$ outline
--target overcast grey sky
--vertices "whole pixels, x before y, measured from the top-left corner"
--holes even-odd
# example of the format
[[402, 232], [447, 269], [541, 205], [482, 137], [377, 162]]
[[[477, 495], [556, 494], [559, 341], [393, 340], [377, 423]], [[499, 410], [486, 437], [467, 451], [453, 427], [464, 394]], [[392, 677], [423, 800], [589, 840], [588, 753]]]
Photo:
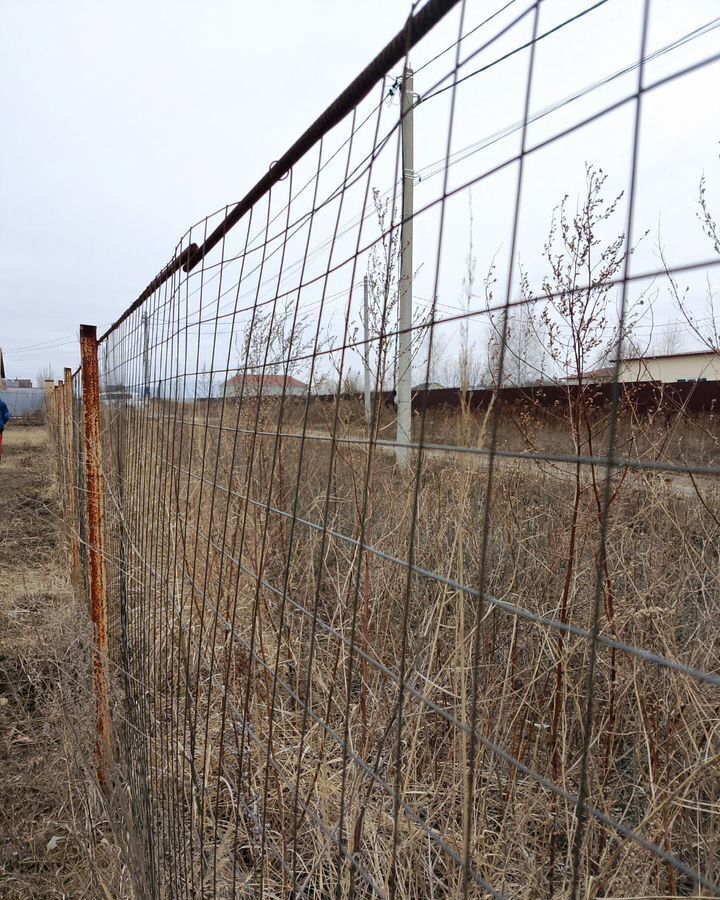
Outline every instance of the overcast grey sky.
[[[108, 326], [171, 257], [184, 230], [209, 212], [239, 199], [401, 26], [410, 8], [406, 0], [308, 0], [304, 2], [229, 0], [126, 0], [122, 4], [95, 0], [0, 0], [0, 115], [4, 127], [0, 144], [0, 341], [10, 376], [32, 376], [49, 363], [58, 375], [63, 365], [78, 363], [73, 333], [81, 321]], [[639, 251], [638, 266], [656, 267], [655, 238], [660, 227], [673, 263], [706, 257], [694, 212], [698, 179], [706, 172], [712, 202], [720, 197], [718, 67], [715, 63], [645, 98], [638, 204], [638, 221], [655, 232]], [[519, 251], [532, 272], [555, 203], [580, 189], [585, 160], [609, 171], [609, 187], [617, 193], [627, 187], [634, 108], [626, 106], [573, 137], [527, 158]], [[634, 62], [637, 57], [642, 4], [639, 0], [612, 0], [538, 46], [531, 111], [538, 111]], [[473, 146], [521, 118], [528, 57], [525, 52], [458, 90], [453, 151]], [[507, 246], [516, 180], [509, 170], [472, 188], [474, 239], [480, 273]], [[450, 94], [419, 106], [416, 116], [416, 169], [426, 172], [416, 190], [418, 205], [437, 195], [441, 181], [432, 165], [444, 157]], [[649, 51], [660, 49], [720, 15], [717, 0], [653, 0]], [[468, 238], [468, 192], [447, 204], [445, 276], [440, 298], [449, 304], [460, 293]], [[631, 71], [584, 99], [532, 124], [527, 137], [534, 143], [635, 89], [636, 72]], [[649, 81], [718, 51], [720, 30], [715, 30], [647, 65]], [[453, 164], [450, 188], [488, 168], [518, 148], [517, 132]], [[437, 221], [429, 215], [425, 237], [419, 220], [417, 241], [423, 268], [416, 289], [421, 298], [431, 293]], [[416, 69], [458, 36], [458, 14], [454, 14], [412, 53]], [[545, 0], [541, 7], [540, 32], [592, 5], [591, 0]], [[472, 64], [481, 65], [530, 37], [529, 17]], [[416, 78], [415, 90], [422, 95], [452, 66], [448, 54]], [[466, 30], [505, 3], [467, 0]], [[378, 188], [391, 193], [393, 176], [379, 165]], [[495, 30], [529, 4], [518, 2], [493, 24]], [[485, 29], [474, 35], [472, 49], [494, 31]], [[668, 321], [674, 315], [662, 297], [659, 308]], [[703, 274], [690, 286], [701, 295]], [[390, 103], [386, 116], [398, 116]], [[43, 341], [47, 347], [24, 350]]]
[[66, 335], [81, 321], [109, 325], [170, 258], [179, 234], [208, 211], [240, 198], [404, 21], [409, 5], [391, 0], [363, 0], [362, 4], [321, 0], [298, 3], [279, 0], [148, 0], [0, 0], [0, 118], [3, 123], [0, 147], [0, 304], [3, 312], [0, 339], [11, 373], [34, 375], [47, 357], [56, 367], [78, 357], [71, 346], [52, 352], [13, 357], [11, 349]]

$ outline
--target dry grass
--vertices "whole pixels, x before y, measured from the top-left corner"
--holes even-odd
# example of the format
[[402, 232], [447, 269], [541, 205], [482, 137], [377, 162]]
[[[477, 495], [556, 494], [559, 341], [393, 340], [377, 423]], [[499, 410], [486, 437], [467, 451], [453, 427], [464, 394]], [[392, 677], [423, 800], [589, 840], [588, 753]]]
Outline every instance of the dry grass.
[[[155, 408], [148, 418], [134, 411], [108, 428], [108, 461], [122, 423], [128, 645], [115, 653], [150, 690], [117, 701], [148, 732], [146, 782], [153, 806], [150, 825], [166, 896], [190, 888], [223, 898], [240, 894], [242, 882], [269, 897], [288, 897], [293, 871], [309, 897], [371, 896], [370, 882], [388, 894], [395, 846], [397, 897], [430, 898], [457, 896], [463, 873], [438, 841], [462, 856], [469, 835], [473, 870], [512, 898], [563, 897], [570, 884], [574, 807], [502, 761], [488, 748], [496, 744], [573, 795], [579, 787], [588, 642], [518, 618], [453, 585], [483, 585], [487, 594], [531, 612], [587, 629], [592, 621], [599, 542], [600, 471], [575, 481], [552, 463], [499, 467], [491, 499], [489, 553], [483, 570], [482, 531], [486, 510], [487, 462], [459, 455], [427, 458], [419, 484], [413, 550], [416, 565], [450, 582], [414, 575], [392, 560], [408, 560], [414, 482], [381, 451], [369, 463], [365, 450], [341, 444], [330, 472], [330, 443], [308, 440], [300, 462], [300, 441], [288, 437], [275, 444], [277, 406], [267, 404], [258, 427], [271, 435], [253, 439], [254, 412], [243, 411], [234, 455], [234, 429], [204, 428], [190, 409]], [[593, 741], [589, 759], [590, 801], [711, 879], [720, 879], [719, 708], [717, 688], [601, 646], [596, 670]], [[635, 471], [616, 476], [607, 540], [607, 569], [602, 584], [602, 631], [624, 642], [717, 674], [720, 650], [719, 497], [714, 483], [695, 487], [687, 477]], [[608, 829], [591, 821], [580, 862], [583, 897], [701, 896], [686, 877]], [[119, 596], [119, 479], [114, 473], [110, 517], [111, 596]], [[458, 417], [442, 424], [452, 443], [483, 443], [483, 421]], [[623, 423], [629, 446], [657, 446], [657, 434], [640, 421]], [[371, 476], [365, 542], [382, 554], [360, 556], [358, 540], [367, 471]], [[341, 807], [348, 850], [364, 874], [354, 874], [335, 846]], [[397, 674], [404, 664], [405, 684], [399, 744]], [[480, 738], [473, 765], [467, 728], [473, 720]], [[395, 829], [394, 785], [399, 783], [402, 802]], [[111, 609], [111, 631], [120, 634], [120, 609]], [[321, 524], [325, 517], [330, 537], [298, 520]], [[340, 422], [341, 433], [357, 434], [356, 422]], [[669, 440], [658, 458], [672, 458]]]
[[128, 897], [127, 879], [87, 762], [88, 747], [92, 758], [92, 704], [90, 695], [87, 614], [69, 588], [59, 515], [61, 509], [54, 482], [46, 429], [11, 427], [6, 430], [5, 453], [1, 464], [0, 569], [3, 578], [0, 602], [0, 841], [0, 894], [8, 900], [68, 898]]

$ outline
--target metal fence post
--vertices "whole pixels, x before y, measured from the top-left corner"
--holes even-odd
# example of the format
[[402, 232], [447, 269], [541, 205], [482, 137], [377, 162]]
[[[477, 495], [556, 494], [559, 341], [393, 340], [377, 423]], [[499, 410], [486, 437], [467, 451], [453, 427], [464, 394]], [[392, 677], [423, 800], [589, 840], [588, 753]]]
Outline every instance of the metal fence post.
[[59, 392], [59, 385], [54, 383], [52, 394], [52, 411], [53, 427], [56, 432], [56, 438], [60, 427], [62, 412], [61, 400]]
[[78, 512], [76, 488], [76, 463], [74, 449], [73, 432], [72, 369], [67, 366], [64, 370], [64, 385], [63, 400], [65, 432], [65, 453], [67, 461], [66, 470], [68, 501], [68, 514], [70, 525], [71, 556], [72, 562], [71, 576], [73, 585], [77, 588], [80, 583], [80, 564], [78, 530]]
[[106, 596], [105, 592], [103, 487], [101, 457], [99, 376], [96, 326], [80, 325], [84, 433], [86, 452], [86, 484], [90, 596], [90, 611], [95, 634], [95, 648], [93, 664], [94, 690], [97, 726], [96, 753], [97, 775], [103, 790], [108, 788], [111, 762], [111, 722], [108, 689], [107, 662], [108, 656]]
[[63, 409], [61, 388], [59, 383], [53, 383], [52, 392], [52, 412], [48, 414], [49, 426], [51, 433], [51, 439], [54, 445], [58, 479], [65, 489], [65, 464], [63, 450], [63, 444], [61, 439], [63, 427]]
[[43, 389], [45, 393], [44, 414], [45, 424], [51, 429], [50, 433], [52, 434], [52, 429], [53, 419], [56, 413], [55, 396], [55, 382], [51, 379], [45, 379], [43, 383]]

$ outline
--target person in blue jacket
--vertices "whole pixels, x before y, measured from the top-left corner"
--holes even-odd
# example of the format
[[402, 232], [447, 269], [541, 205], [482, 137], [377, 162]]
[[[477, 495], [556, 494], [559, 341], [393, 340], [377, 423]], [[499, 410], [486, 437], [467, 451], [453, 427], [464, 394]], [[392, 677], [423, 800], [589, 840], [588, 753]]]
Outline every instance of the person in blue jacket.
[[2, 459], [3, 441], [4, 429], [6, 424], [12, 417], [6, 403], [0, 398], [0, 460]]

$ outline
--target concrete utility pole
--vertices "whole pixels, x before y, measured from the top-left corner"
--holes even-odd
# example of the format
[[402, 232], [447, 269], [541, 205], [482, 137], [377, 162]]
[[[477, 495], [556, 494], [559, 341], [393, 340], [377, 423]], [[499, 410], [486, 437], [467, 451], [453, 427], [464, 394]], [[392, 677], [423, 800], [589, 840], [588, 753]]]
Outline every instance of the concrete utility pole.
[[365, 410], [368, 425], [370, 425], [372, 419], [371, 396], [371, 379], [369, 359], [370, 350], [369, 307], [369, 292], [368, 277], [364, 275], [363, 284], [363, 298], [364, 310], [363, 314], [364, 336], [364, 388]]
[[408, 445], [412, 440], [411, 384], [412, 372], [412, 291], [413, 265], [413, 182], [414, 174], [413, 93], [413, 71], [406, 66], [403, 73], [401, 104], [402, 123], [401, 128], [402, 150], [402, 213], [398, 327], [397, 359], [396, 370], [397, 433], [396, 462], [401, 465], [409, 466], [411, 455]]
[[148, 316], [145, 312], [142, 317], [144, 332], [143, 357], [144, 373], [144, 387], [143, 396], [148, 399], [151, 393], [150, 386], [150, 371], [149, 348], [149, 323]]

